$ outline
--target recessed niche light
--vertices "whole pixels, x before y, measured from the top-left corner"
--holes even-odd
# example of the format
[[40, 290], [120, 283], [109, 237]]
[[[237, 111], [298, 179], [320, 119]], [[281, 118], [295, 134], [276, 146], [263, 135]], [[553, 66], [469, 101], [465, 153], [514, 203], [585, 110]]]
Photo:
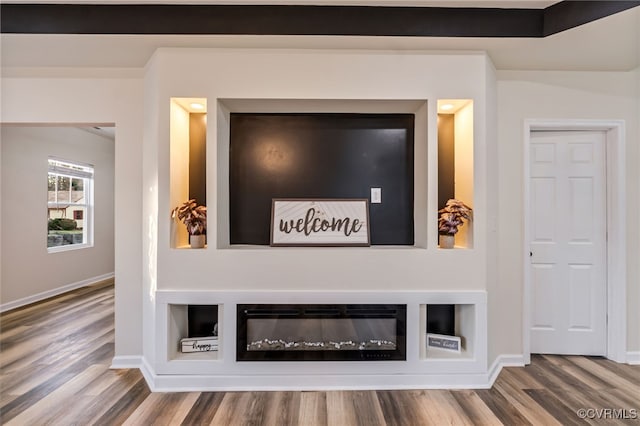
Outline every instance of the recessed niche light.
[[191, 108], [198, 110], [202, 110], [204, 109], [204, 105], [203, 104], [194, 102], [190, 104]]
[[450, 110], [454, 108], [454, 105], [450, 104], [444, 104], [440, 106], [440, 108], [441, 110], [446, 111]]

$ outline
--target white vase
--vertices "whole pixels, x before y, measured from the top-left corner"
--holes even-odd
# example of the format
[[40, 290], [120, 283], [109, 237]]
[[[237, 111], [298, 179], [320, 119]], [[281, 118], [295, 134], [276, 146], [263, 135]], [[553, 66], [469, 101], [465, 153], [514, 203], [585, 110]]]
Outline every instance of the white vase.
[[443, 249], [453, 249], [454, 247], [455, 237], [452, 235], [440, 235], [439, 238], [439, 247]]
[[190, 235], [190, 244], [191, 248], [204, 248], [206, 240], [206, 235]]

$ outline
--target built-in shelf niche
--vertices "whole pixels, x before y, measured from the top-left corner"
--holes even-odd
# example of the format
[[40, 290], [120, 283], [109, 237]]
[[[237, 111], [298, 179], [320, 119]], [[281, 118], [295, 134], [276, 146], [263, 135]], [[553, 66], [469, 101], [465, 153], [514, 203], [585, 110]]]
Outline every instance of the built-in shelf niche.
[[[206, 205], [206, 143], [207, 121], [207, 100], [203, 98], [176, 98], [170, 99], [170, 208], [172, 209], [190, 199], [195, 199], [198, 204]], [[189, 248], [189, 237], [184, 224], [171, 221], [170, 248]]]
[[427, 313], [430, 304], [422, 304], [420, 307], [420, 358], [424, 360], [442, 360], [471, 359], [476, 356], [475, 351], [476, 328], [478, 319], [475, 304], [454, 304], [454, 311], [455, 321], [454, 330], [454, 335], [461, 338], [461, 347], [462, 349], [460, 353], [436, 348], [428, 348], [426, 344], [426, 337], [429, 318]]
[[[176, 360], [213, 360], [218, 359], [222, 346], [222, 332], [221, 327], [217, 328], [218, 341], [219, 347], [218, 351], [214, 351], [194, 353], [182, 353], [180, 350], [180, 339], [190, 337], [204, 337], [213, 334], [213, 330], [214, 324], [220, 324], [220, 320], [222, 309], [222, 305], [198, 305], [176, 304], [168, 304], [168, 320], [167, 357], [169, 361]], [[207, 333], [210, 327], [211, 334]]]
[[[438, 109], [438, 210], [443, 208], [447, 200], [453, 198], [460, 200], [473, 209], [474, 184], [474, 138], [473, 129], [474, 125], [473, 108], [473, 101], [469, 99], [439, 99], [437, 103]], [[473, 221], [465, 222], [455, 237], [455, 248], [473, 248]]]
[[[156, 331], [156, 371], [158, 383], [173, 383], [179, 376], [182, 389], [196, 386], [238, 389], [238, 383], [271, 385], [275, 382], [285, 387], [294, 382], [303, 387], [320, 385], [328, 376], [331, 383], [357, 386], [361, 377], [379, 378], [385, 383], [390, 377], [402, 386], [421, 383], [428, 387], [446, 377], [459, 384], [458, 380], [465, 375], [475, 375], [487, 372], [487, 324], [486, 291], [453, 291], [449, 292], [411, 291], [391, 294], [387, 291], [325, 292], [292, 291], [287, 293], [268, 291], [195, 291], [157, 290], [156, 295], [157, 326]], [[238, 304], [249, 300], [253, 303], [275, 303], [285, 299], [288, 303], [333, 302], [361, 304], [393, 303], [407, 305], [406, 338], [406, 360], [385, 362], [320, 362], [236, 362], [237, 314]], [[178, 345], [181, 338], [187, 336], [188, 306], [198, 304], [217, 308], [219, 350], [215, 352], [180, 354]], [[427, 305], [454, 304], [456, 311], [456, 323], [455, 334], [464, 338], [464, 349], [462, 353], [450, 353], [443, 350], [426, 350]], [[316, 374], [319, 368], [326, 374], [321, 377]]]
[[[264, 245], [250, 244], [232, 244], [230, 238], [231, 219], [229, 210], [230, 200], [230, 139], [231, 115], [244, 113], [285, 114], [293, 112], [304, 114], [413, 114], [415, 118], [414, 135], [414, 145], [413, 184], [414, 188], [428, 188], [427, 124], [428, 118], [426, 100], [409, 100], [337, 99], [218, 99], [216, 110], [216, 157], [217, 161], [216, 180], [217, 184], [216, 197], [217, 208], [216, 213], [217, 249], [230, 249], [247, 248], [252, 249], [268, 247]], [[428, 246], [427, 219], [428, 214], [427, 191], [414, 190], [413, 196], [414, 242], [409, 247], [425, 248]], [[407, 247], [405, 246], [384, 246], [388, 247]], [[208, 226], [214, 226], [211, 220]]]

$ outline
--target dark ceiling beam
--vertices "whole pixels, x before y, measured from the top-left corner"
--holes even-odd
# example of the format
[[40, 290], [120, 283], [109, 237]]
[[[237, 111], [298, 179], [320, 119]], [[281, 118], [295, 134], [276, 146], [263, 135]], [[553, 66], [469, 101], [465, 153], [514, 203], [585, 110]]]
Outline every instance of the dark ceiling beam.
[[640, 1], [564, 1], [544, 9], [456, 8], [426, 7], [313, 6], [293, 5], [230, 5], [122, 4], [118, 5], [82, 4], [0, 4], [0, 32], [7, 34], [163, 34], [214, 35], [218, 34], [243, 35], [305, 35], [372, 36], [445, 37], [527, 37], [534, 38], [543, 37], [639, 5]]
[[542, 31], [542, 10], [532, 9], [384, 7], [348, 6], [254, 5], [99, 5], [77, 4], [1, 4], [1, 33], [59, 34], [238, 34], [261, 35], [328, 35], [351, 36], [423, 36], [446, 37], [537, 37]]
[[598, 1], [592, 0], [590, 1], [563, 1], [548, 7], [544, 10], [544, 14], [543, 37], [558, 33], [626, 10], [640, 5], [640, 1], [616, 1], [612, 0]]

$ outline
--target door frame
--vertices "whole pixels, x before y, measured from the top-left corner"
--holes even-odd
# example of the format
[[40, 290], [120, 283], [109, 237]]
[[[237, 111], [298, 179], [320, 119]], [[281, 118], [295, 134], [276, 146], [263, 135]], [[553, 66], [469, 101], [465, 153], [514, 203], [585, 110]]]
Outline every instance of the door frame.
[[522, 258], [523, 264], [523, 357], [526, 365], [531, 363], [531, 338], [530, 334], [532, 306], [530, 248], [531, 237], [530, 232], [531, 219], [530, 206], [530, 157], [531, 133], [535, 131], [605, 131], [606, 169], [606, 224], [607, 238], [606, 242], [607, 282], [607, 345], [606, 354], [607, 358], [620, 363], [626, 363], [627, 312], [626, 299], [626, 209], [625, 124], [623, 120], [581, 120], [525, 119], [524, 126], [523, 168], [524, 177], [523, 188], [523, 206], [524, 232]]

